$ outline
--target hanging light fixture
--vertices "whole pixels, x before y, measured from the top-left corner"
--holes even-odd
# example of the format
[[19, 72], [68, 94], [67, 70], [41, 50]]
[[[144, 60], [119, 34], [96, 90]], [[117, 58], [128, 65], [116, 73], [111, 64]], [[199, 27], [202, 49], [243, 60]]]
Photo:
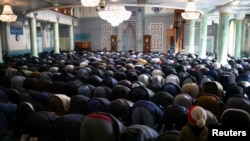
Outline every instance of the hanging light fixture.
[[232, 2], [233, 7], [234, 6], [238, 6], [240, 4], [241, 0], [235, 0], [233, 1]]
[[99, 5], [100, 1], [101, 0], [81, 0], [81, 4], [86, 7], [94, 7], [98, 5]]
[[107, 20], [112, 26], [117, 26], [124, 21], [129, 19], [132, 13], [131, 11], [127, 11], [124, 6], [106, 6], [104, 10], [103, 11], [99, 11], [98, 13], [101, 19]]
[[195, 5], [194, 0], [188, 0], [187, 6], [186, 7], [185, 12], [181, 13], [182, 18], [188, 20], [195, 20], [199, 18], [200, 16], [200, 12], [196, 10], [196, 6]]
[[14, 14], [12, 8], [10, 4], [5, 4], [7, 5], [4, 5], [2, 13], [0, 16], [0, 20], [4, 22], [12, 22], [16, 21], [17, 17], [18, 16]]

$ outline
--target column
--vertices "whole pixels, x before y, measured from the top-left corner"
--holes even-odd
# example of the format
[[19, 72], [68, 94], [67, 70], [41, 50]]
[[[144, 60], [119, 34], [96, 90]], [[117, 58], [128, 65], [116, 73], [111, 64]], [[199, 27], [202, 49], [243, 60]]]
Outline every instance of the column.
[[221, 9], [220, 10], [220, 16], [218, 29], [217, 44], [218, 45], [217, 48], [218, 53], [217, 54], [217, 62], [218, 62], [222, 65], [228, 64], [227, 60], [228, 50], [228, 41], [229, 27], [230, 13], [230, 9], [229, 7], [225, 7]]
[[234, 53], [235, 58], [236, 58], [240, 59], [241, 57], [242, 40], [242, 38], [243, 24], [244, 20], [243, 22], [245, 15], [245, 13], [241, 11], [239, 12], [237, 12], [236, 17], [236, 29], [235, 44], [235, 55]]
[[37, 28], [36, 23], [37, 23], [35, 18], [29, 18], [30, 33], [30, 37], [31, 51], [31, 56], [34, 57], [38, 57], [37, 44]]
[[75, 26], [71, 25], [69, 27], [69, 45], [70, 43], [69, 47], [69, 51], [74, 51], [74, 27]]
[[207, 24], [208, 20], [206, 12], [202, 17], [201, 19], [201, 23], [200, 38], [200, 42], [198, 50], [199, 52], [198, 54], [199, 58], [203, 59], [206, 58], [206, 52], [207, 48], [206, 50], [207, 40]]
[[189, 45], [187, 51], [189, 53], [194, 54], [194, 43], [195, 29], [195, 20], [189, 20]]
[[145, 24], [145, 18], [142, 17], [145, 17], [145, 9], [143, 8], [142, 7], [140, 12], [137, 12], [137, 20], [136, 25], [137, 23], [136, 27], [137, 25], [136, 32], [136, 46], [135, 51], [143, 52], [144, 48], [143, 50], [143, 39], [144, 33], [145, 35], [143, 28], [144, 30]]
[[60, 54], [59, 43], [59, 24], [60, 23], [56, 22], [54, 24], [54, 54]]
[[123, 24], [120, 24], [118, 27], [117, 43], [117, 51], [125, 51], [123, 47], [123, 33], [122, 35], [123, 29]]
[[[216, 36], [217, 34], [217, 38], [215, 38], [218, 39], [219, 31], [219, 20], [220, 18], [219, 17], [213, 21], [215, 22], [213, 23], [217, 24], [217, 31], [216, 29], [217, 33]], [[216, 41], [216, 45], [215, 54], [218, 54], [218, 44], [217, 39]]]
[[[2, 41], [2, 35], [0, 34], [0, 60], [0, 64], [4, 63], [2, 51], [2, 46], [3, 48]], [[2, 22], [0, 22], [0, 26], [1, 24], [0, 28], [1, 26], [0, 30], [2, 30]], [[1, 33], [3, 32], [0, 32]]]

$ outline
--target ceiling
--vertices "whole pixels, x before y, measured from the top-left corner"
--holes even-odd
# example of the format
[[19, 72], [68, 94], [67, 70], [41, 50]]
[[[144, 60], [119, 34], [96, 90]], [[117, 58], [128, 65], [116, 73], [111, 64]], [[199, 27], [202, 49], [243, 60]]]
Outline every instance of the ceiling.
[[[2, 6], [7, 3], [11, 3], [14, 13], [21, 17], [25, 17], [23, 16], [28, 12], [41, 9], [55, 8], [72, 7], [81, 6], [81, 4], [80, 0], [0, 0], [0, 5], [1, 3], [0, 9], [2, 9]], [[106, 5], [114, 5], [135, 6], [143, 6], [160, 7], [178, 9], [185, 9], [187, 1], [188, 0], [106, 0]], [[227, 5], [233, 5], [234, 0], [194, 0], [196, 5], [196, 9], [202, 11], [214, 12], [218, 10], [219, 7]], [[250, 0], [241, 0], [240, 4], [238, 6], [234, 6], [235, 10], [242, 11], [250, 12]], [[248, 2], [249, 3], [244, 3], [244, 2]]]

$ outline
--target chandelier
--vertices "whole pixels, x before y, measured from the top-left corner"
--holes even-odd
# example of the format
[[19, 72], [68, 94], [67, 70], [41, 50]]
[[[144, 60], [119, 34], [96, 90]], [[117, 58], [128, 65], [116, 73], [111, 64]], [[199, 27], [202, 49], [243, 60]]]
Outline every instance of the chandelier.
[[185, 12], [181, 13], [182, 18], [188, 20], [195, 20], [199, 18], [200, 16], [200, 12], [196, 10], [196, 9], [195, 5], [194, 0], [188, 0], [187, 6], [186, 7]]
[[104, 10], [103, 11], [99, 11], [98, 13], [101, 19], [106, 20], [108, 22], [113, 26], [117, 26], [124, 21], [129, 19], [130, 17], [132, 12], [131, 11], [127, 11], [124, 6], [106, 6]]
[[4, 22], [12, 22], [16, 21], [17, 17], [18, 16], [14, 14], [12, 9], [11, 6], [12, 5], [7, 4], [5, 5], [4, 5], [2, 13], [0, 16], [0, 20]]
[[86, 7], [94, 7], [98, 5], [99, 5], [100, 1], [101, 0], [81, 0], [81, 4]]

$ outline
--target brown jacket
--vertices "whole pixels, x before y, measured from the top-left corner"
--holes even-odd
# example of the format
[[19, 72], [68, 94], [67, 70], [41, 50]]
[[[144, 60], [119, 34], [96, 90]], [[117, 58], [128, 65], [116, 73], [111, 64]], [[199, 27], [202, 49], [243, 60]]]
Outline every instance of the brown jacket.
[[[201, 128], [195, 127], [189, 124], [188, 124], [184, 126], [183, 127], [181, 130], [180, 134], [178, 138], [178, 141], [207, 141], [208, 139], [208, 128], [206, 127]], [[198, 131], [199, 133], [199, 135], [196, 135], [194, 130]]]

